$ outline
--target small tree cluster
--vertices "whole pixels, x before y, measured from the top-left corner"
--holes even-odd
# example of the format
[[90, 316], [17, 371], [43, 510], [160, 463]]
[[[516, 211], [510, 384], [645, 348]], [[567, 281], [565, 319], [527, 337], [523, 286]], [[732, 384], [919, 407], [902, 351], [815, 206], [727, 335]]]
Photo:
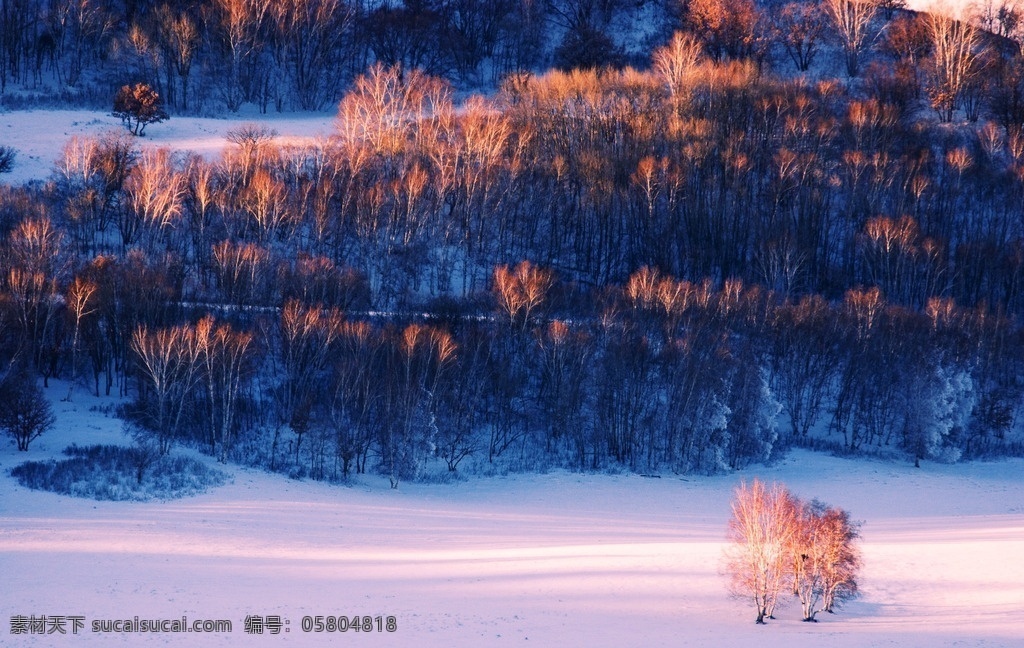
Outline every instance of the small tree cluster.
[[730, 591], [736, 597], [753, 601], [757, 612], [756, 623], [762, 624], [773, 615], [783, 593], [791, 591], [800, 602], [803, 621], [815, 621], [818, 612], [834, 612], [839, 603], [857, 595], [857, 576], [860, 566], [860, 553], [855, 543], [859, 536], [859, 524], [851, 521], [846, 511], [826, 505], [818, 501], [802, 502], [779, 484], [768, 486], [756, 479], [750, 485], [742, 484], [737, 490], [728, 527], [729, 545], [726, 556], [726, 571], [730, 581]]

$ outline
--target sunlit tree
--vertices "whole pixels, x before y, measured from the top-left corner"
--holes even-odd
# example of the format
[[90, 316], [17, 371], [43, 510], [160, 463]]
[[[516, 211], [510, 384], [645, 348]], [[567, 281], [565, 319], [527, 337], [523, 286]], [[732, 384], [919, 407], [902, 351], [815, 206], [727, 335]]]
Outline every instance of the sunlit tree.
[[862, 56], [871, 43], [875, 35], [871, 25], [878, 9], [877, 0], [823, 0], [823, 6], [832, 26], [836, 37], [844, 52], [847, 75], [854, 77], [858, 75]]
[[163, 122], [169, 118], [159, 94], [148, 85], [144, 83], [137, 83], [131, 86], [125, 85], [119, 89], [114, 98], [113, 115], [120, 118], [130, 132], [136, 136], [143, 136], [145, 129], [149, 124]]
[[938, 8], [927, 14], [926, 23], [932, 46], [932, 57], [930, 61], [927, 88], [929, 100], [943, 122], [948, 122], [952, 120], [954, 112], [959, 105], [965, 91], [973, 76], [978, 73], [978, 56], [976, 51], [979, 44], [978, 34], [975, 26], [967, 21], [955, 19], [945, 14]]
[[730, 579], [730, 590], [736, 597], [752, 601], [756, 610], [756, 624], [762, 624], [772, 617], [780, 596], [787, 588], [792, 570], [791, 547], [798, 532], [798, 502], [783, 486], [776, 484], [769, 486], [756, 479], [750, 484], [742, 484], [737, 488], [732, 506], [732, 516], [729, 521], [726, 571]]

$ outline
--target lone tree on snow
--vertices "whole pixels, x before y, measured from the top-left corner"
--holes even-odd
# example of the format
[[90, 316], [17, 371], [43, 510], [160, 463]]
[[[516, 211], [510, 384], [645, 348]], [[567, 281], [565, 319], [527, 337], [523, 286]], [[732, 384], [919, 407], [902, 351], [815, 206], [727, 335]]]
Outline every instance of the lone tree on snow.
[[34, 378], [24, 371], [8, 375], [0, 384], [0, 429], [15, 439], [18, 451], [27, 451], [30, 443], [52, 427], [56, 420], [49, 403], [42, 391], [36, 384]]
[[833, 612], [840, 601], [854, 597], [857, 593], [856, 577], [860, 566], [860, 553], [854, 542], [859, 538], [859, 525], [851, 521], [847, 512], [815, 501], [803, 503], [781, 485], [767, 486], [757, 479], [750, 485], [743, 484], [737, 489], [728, 530], [730, 544], [726, 551], [725, 569], [730, 579], [730, 590], [737, 597], [753, 601], [757, 609], [756, 623], [760, 624], [772, 617], [781, 593], [790, 591], [801, 601], [803, 621], [814, 621], [818, 611]]
[[125, 85], [120, 88], [114, 97], [113, 115], [120, 118], [124, 124], [133, 135], [142, 136], [147, 125], [151, 123], [159, 123], [169, 118], [159, 94], [148, 85], [144, 83], [138, 83], [132, 86]]

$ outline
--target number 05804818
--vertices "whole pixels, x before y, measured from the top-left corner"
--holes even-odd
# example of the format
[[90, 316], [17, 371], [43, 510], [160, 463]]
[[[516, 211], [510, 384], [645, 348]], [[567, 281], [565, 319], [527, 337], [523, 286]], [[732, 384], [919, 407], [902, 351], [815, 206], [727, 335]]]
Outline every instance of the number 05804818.
[[397, 632], [397, 620], [395, 616], [372, 616], [368, 615], [356, 616], [303, 616], [302, 621], [302, 632]]

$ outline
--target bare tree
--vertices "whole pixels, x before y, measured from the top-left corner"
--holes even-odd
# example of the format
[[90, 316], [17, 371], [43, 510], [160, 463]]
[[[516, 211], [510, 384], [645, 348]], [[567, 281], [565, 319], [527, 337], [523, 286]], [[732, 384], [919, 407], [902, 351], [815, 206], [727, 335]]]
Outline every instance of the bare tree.
[[815, 499], [809, 503], [797, 502], [798, 512], [795, 522], [797, 527], [790, 549], [793, 562], [793, 592], [801, 601], [803, 621], [814, 622], [818, 612], [833, 613], [840, 602], [855, 597], [857, 593], [856, 579], [860, 566], [860, 551], [855, 542], [859, 539], [859, 523], [851, 522], [847, 511], [836, 507], [832, 507]]
[[252, 243], [233, 243], [229, 241], [222, 241], [212, 247], [212, 260], [218, 287], [224, 300], [238, 306], [250, 306], [256, 304], [265, 304], [273, 301], [269, 289], [270, 252], [265, 248]]
[[513, 270], [506, 266], [499, 266], [494, 273], [494, 293], [503, 313], [507, 315], [512, 326], [525, 331], [531, 322], [531, 318], [543, 304], [554, 281], [554, 275], [552, 271], [537, 267], [528, 261], [522, 261]]
[[871, 24], [878, 10], [877, 0], [823, 0], [824, 9], [831, 22], [838, 40], [844, 51], [847, 75], [854, 78], [859, 73], [861, 56], [870, 44], [874, 37]]
[[449, 333], [439, 329], [414, 323], [393, 332], [386, 362], [383, 386], [388, 416], [380, 432], [382, 466], [388, 473], [392, 488], [397, 488], [401, 480], [415, 477], [422, 472], [422, 462], [434, 451], [437, 434], [437, 415], [435, 410], [440, 402], [441, 391], [446, 388], [449, 371], [455, 367], [457, 346]]
[[338, 309], [325, 310], [318, 307], [310, 307], [292, 299], [285, 303], [281, 311], [278, 329], [272, 341], [276, 346], [274, 357], [281, 380], [274, 394], [275, 413], [277, 417], [273, 450], [275, 454], [281, 427], [287, 424], [296, 435], [293, 451], [297, 461], [305, 433], [309, 430], [313, 406], [320, 401], [326, 388], [323, 374], [328, 365], [334, 348], [343, 329], [344, 317]]
[[860, 523], [851, 521], [848, 512], [840, 508], [828, 506], [814, 500], [810, 507], [815, 520], [815, 530], [816, 540], [821, 546], [821, 574], [820, 578], [821, 598], [821, 610], [832, 614], [842, 602], [854, 598], [858, 593], [857, 577], [862, 563], [861, 552], [856, 543], [860, 536]]
[[919, 238], [918, 224], [913, 218], [905, 216], [897, 220], [882, 216], [868, 219], [865, 225], [863, 234], [860, 238], [860, 248], [866, 282], [870, 285], [878, 286], [889, 300], [901, 303], [910, 303], [913, 292], [915, 269], [914, 264]]
[[253, 335], [248, 332], [235, 330], [228, 324], [215, 325], [213, 318], [207, 315], [195, 327], [209, 410], [209, 439], [213, 448], [219, 445], [218, 460], [224, 463], [233, 442], [237, 405], [246, 380], [250, 375], [253, 352]]
[[423, 120], [451, 109], [451, 89], [441, 79], [427, 75], [416, 69], [405, 69], [399, 66], [388, 67], [378, 64], [355, 80], [353, 87], [340, 102], [336, 123], [341, 141], [347, 149], [357, 149], [359, 144], [366, 143], [374, 152], [393, 154], [406, 149], [414, 142]]
[[70, 86], [76, 86], [80, 81], [85, 68], [87, 55], [96, 54], [101, 50], [101, 40], [114, 29], [116, 18], [112, 11], [103, 3], [93, 2], [89, 0], [58, 0], [51, 3], [49, 14], [50, 30], [55, 36], [55, 67], [60, 81]]
[[74, 320], [71, 353], [71, 373], [66, 400], [70, 400], [76, 379], [77, 379], [79, 342], [83, 319], [93, 314], [96, 310], [94, 297], [98, 289], [98, 285], [92, 281], [81, 277], [76, 277], [73, 283], [67, 292], [65, 299], [69, 312]]
[[589, 356], [593, 353], [590, 342], [584, 334], [572, 331], [569, 324], [557, 320], [550, 323], [538, 337], [540, 356], [540, 383], [538, 391], [538, 400], [546, 420], [548, 446], [560, 441], [564, 437], [572, 444], [580, 469], [587, 467], [588, 416], [585, 410], [587, 404]]
[[[286, 0], [271, 4], [270, 13], [279, 43], [280, 65], [285, 69], [298, 106], [305, 110], [319, 109], [330, 96], [338, 81], [337, 74], [324, 75], [324, 70], [339, 68], [342, 45], [351, 26], [354, 11], [342, 0]], [[287, 94], [285, 88], [278, 88], [282, 96]]]
[[239, 193], [239, 206], [248, 217], [245, 229], [249, 230], [248, 225], [252, 225], [259, 241], [264, 242], [272, 240], [283, 226], [287, 224], [291, 217], [286, 199], [287, 193], [283, 183], [266, 170], [259, 167]]
[[834, 316], [827, 303], [819, 295], [806, 296], [797, 304], [783, 306], [776, 311], [774, 323], [777, 329], [772, 335], [773, 346], [771, 359], [772, 369], [771, 381], [774, 392], [787, 410], [793, 439], [806, 437], [818, 419], [828, 399], [839, 363], [839, 355], [834, 348], [837, 343]]
[[45, 339], [49, 338], [57, 320], [55, 316], [59, 302], [59, 284], [67, 267], [67, 261], [62, 248], [64, 239], [63, 232], [56, 228], [48, 217], [26, 217], [10, 234], [5, 246], [3, 284], [21, 336], [21, 341], [35, 366], [42, 366], [42, 351]]
[[977, 28], [969, 22], [952, 18], [937, 8], [927, 14], [926, 22], [932, 45], [932, 55], [927, 88], [929, 100], [943, 122], [952, 121], [954, 112], [960, 103], [964, 92], [971, 80], [978, 72], [978, 56], [976, 51], [979, 43]]
[[730, 590], [736, 597], [752, 600], [757, 611], [756, 624], [762, 624], [773, 615], [774, 610], [779, 601], [779, 594], [786, 588], [792, 568], [790, 549], [798, 528], [797, 523], [798, 501], [781, 485], [775, 484], [770, 487], [756, 479], [749, 486], [744, 483], [737, 488], [728, 527], [729, 544], [726, 555], [726, 570], [730, 580]]
[[55, 175], [59, 190], [64, 200], [63, 208], [69, 219], [76, 239], [83, 245], [101, 245], [105, 243], [104, 233], [114, 215], [119, 213], [123, 198], [124, 185], [138, 158], [138, 152], [134, 147], [131, 136], [121, 131], [110, 131], [99, 137], [73, 137], [64, 145], [61, 156], [57, 161]]
[[685, 92], [688, 82], [695, 72], [703, 56], [700, 43], [691, 34], [684, 32], [676, 32], [668, 44], [656, 50], [652, 56], [654, 69], [668, 87], [670, 95], [673, 99], [679, 100]]
[[[169, 4], [162, 4], [157, 8], [155, 17], [158, 40], [164, 51], [164, 57], [168, 72], [168, 96], [170, 103], [184, 110], [188, 110], [188, 95], [189, 79], [202, 43], [202, 36], [196, 18], [186, 12], [175, 11]], [[180, 88], [180, 98], [174, 91], [172, 72], [177, 77]]]
[[332, 368], [331, 380], [332, 394], [328, 416], [335, 433], [334, 448], [336, 461], [341, 463], [340, 469], [342, 478], [347, 479], [353, 469], [358, 473], [365, 473], [367, 455], [374, 438], [374, 422], [385, 398], [380, 388], [385, 342], [383, 336], [364, 322], [353, 323], [345, 322], [339, 335], [338, 353]]
[[1018, 40], [1021, 36], [1022, 18], [1022, 11], [1024, 11], [1019, 0], [979, 0], [968, 5], [969, 16], [964, 16], [984, 30], [996, 34], [1005, 38]]
[[818, 611], [833, 612], [840, 601], [854, 597], [857, 592], [856, 580], [861, 561], [856, 541], [859, 537], [859, 524], [850, 521], [848, 512], [814, 500], [808, 504], [800, 501], [779, 484], [768, 487], [756, 479], [751, 485], [741, 484], [732, 505], [733, 515], [729, 523], [729, 538], [732, 543], [727, 550], [726, 570], [731, 579], [731, 592], [740, 598], [753, 598], [758, 611], [757, 624], [771, 617], [780, 592], [789, 587], [801, 602], [803, 621], [814, 621]]
[[143, 388], [140, 392], [141, 410], [139, 414], [140, 425], [139, 436], [143, 438], [154, 438], [161, 454], [168, 454], [181, 427], [183, 418], [188, 408], [188, 396], [199, 378], [200, 359], [202, 350], [194, 330], [187, 326], [177, 326], [150, 331], [143, 325], [136, 329], [131, 339], [131, 348], [135, 353], [143, 381]]
[[704, 42], [705, 48], [710, 57], [716, 61], [747, 58], [760, 59], [766, 52], [766, 44], [764, 18], [757, 4], [750, 0], [736, 0], [728, 3], [723, 0], [691, 0], [687, 3], [688, 9], [687, 21], [696, 36]]
[[128, 175], [124, 188], [128, 204], [121, 214], [118, 223], [124, 249], [135, 243], [140, 232], [154, 236], [159, 233], [166, 233], [173, 227], [181, 214], [185, 191], [182, 177], [173, 167], [170, 151], [165, 148], [145, 150], [137, 164]]
[[825, 25], [822, 15], [822, 8], [817, 4], [798, 0], [776, 8], [772, 19], [777, 37], [799, 72], [807, 72], [819, 50], [820, 40], [824, 33]]
[[258, 59], [265, 46], [263, 24], [268, 15], [271, 2], [267, 0], [216, 0], [212, 3], [218, 13], [222, 40], [228, 60], [227, 69], [227, 77], [220, 85], [223, 98], [228, 109], [236, 113], [244, 101], [251, 98], [254, 75], [248, 75], [248, 66]]

